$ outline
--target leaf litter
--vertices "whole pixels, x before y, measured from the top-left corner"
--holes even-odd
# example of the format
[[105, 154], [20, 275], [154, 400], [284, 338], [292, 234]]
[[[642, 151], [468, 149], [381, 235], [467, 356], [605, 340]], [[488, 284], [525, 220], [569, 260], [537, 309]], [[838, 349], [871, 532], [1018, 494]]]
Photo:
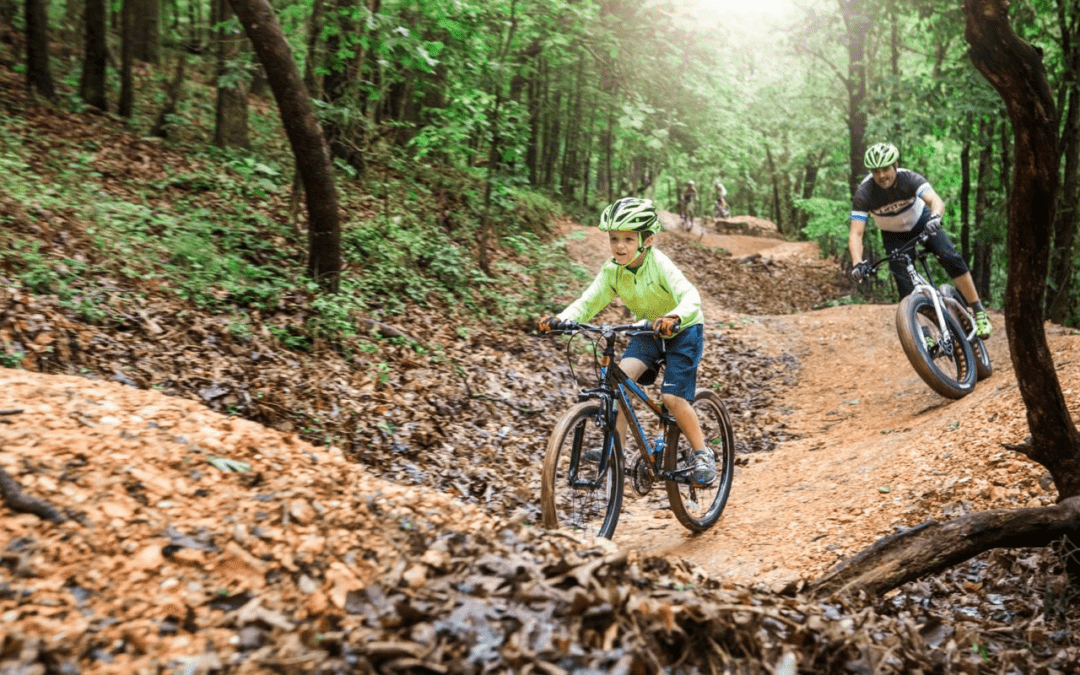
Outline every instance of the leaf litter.
[[[108, 673], [603, 672], [765, 673], [1072, 672], [1080, 665], [1073, 637], [1075, 594], [1063, 571], [1072, 550], [992, 552], [880, 599], [850, 598], [812, 603], [796, 583], [780, 592], [718, 580], [691, 563], [537, 528], [538, 467], [546, 432], [580, 387], [563, 367], [561, 344], [532, 336], [529, 324], [478, 324], [465, 339], [441, 321], [438, 306], [382, 319], [438, 348], [438, 359], [405, 343], [366, 336], [345, 347], [369, 346], [365, 358], [349, 363], [337, 353], [303, 354], [282, 350], [265, 328], [304, 320], [304, 309], [288, 306], [254, 319], [252, 335], [239, 337], [221, 320], [147, 289], [106, 281], [115, 322], [110, 329], [80, 321], [52, 297], [27, 294], [0, 278], [0, 332], [6, 355], [25, 370], [1, 370], [0, 464], [29, 494], [45, 498], [64, 515], [58, 524], [10, 511], [0, 522], [0, 663], [6, 672]], [[797, 355], [769, 355], [718, 321], [710, 326], [702, 381], [716, 383], [738, 422], [742, 456], [768, 451], [791, 437], [774, 402], [797, 378]], [[693, 281], [736, 312], [779, 314], [814, 309], [837, 285], [834, 266], [730, 257], [674, 239], [666, 244], [679, 263], [710, 273]], [[85, 244], [76, 224], [5, 200], [0, 206], [22, 232], [70, 258]], [[143, 168], [156, 147], [116, 155]]]

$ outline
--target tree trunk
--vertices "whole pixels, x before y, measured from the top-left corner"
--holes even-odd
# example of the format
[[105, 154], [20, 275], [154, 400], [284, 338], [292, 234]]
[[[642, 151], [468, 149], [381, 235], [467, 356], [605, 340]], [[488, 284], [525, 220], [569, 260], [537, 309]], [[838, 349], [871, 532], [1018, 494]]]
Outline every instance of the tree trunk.
[[1020, 392], [1026, 407], [1032, 442], [1027, 455], [1049, 469], [1062, 499], [1080, 494], [1080, 437], [1065, 403], [1046, 340], [1042, 312], [1058, 184], [1058, 141], [1056, 112], [1039, 51], [1013, 34], [1007, 18], [1007, 0], [967, 0], [965, 7], [970, 58], [1004, 100], [1013, 126], [1016, 167], [1009, 204], [1008, 281], [1005, 302], [1006, 326], [1010, 350]]
[[133, 14], [134, 58], [147, 63], [157, 64], [160, 59], [159, 1], [160, 0], [138, 0], [138, 9]]
[[175, 111], [182, 88], [187, 55], [182, 49], [177, 56], [177, 63], [174, 76], [168, 87], [166, 95], [166, 102], [159, 114], [151, 131], [152, 136], [167, 138], [169, 126], [169, 118]]
[[336, 291], [341, 265], [340, 231], [337, 200], [330, 155], [310, 99], [276, 17], [267, 0], [231, 0], [232, 7], [238, 16], [264, 67], [300, 172], [303, 178], [309, 218], [309, 247], [308, 274], [325, 288]]
[[809, 590], [814, 597], [824, 598], [841, 593], [855, 595], [859, 590], [878, 597], [890, 590], [924, 576], [939, 573], [991, 549], [1009, 547], [1043, 547], [1080, 529], [1080, 498], [1072, 498], [1050, 507], [983, 511], [966, 515], [946, 523], [929, 521], [903, 533], [883, 538], [851, 559], [842, 563], [811, 584]]
[[852, 196], [866, 172], [863, 162], [863, 155], [865, 151], [865, 134], [867, 123], [867, 114], [865, 109], [866, 89], [866, 42], [870, 22], [863, 6], [863, 0], [839, 0], [839, 5], [847, 33], [848, 75], [844, 82], [848, 93], [848, 107], [847, 124], [849, 132], [849, 188]]
[[134, 57], [132, 37], [132, 31], [135, 7], [135, 0], [123, 0], [122, 10], [121, 49], [121, 90], [118, 110], [118, 114], [124, 118], [131, 118], [133, 111], [133, 63]]
[[960, 191], [961, 227], [960, 233], [961, 255], [970, 267], [972, 260], [970, 242], [971, 237], [970, 220], [970, 203], [971, 181], [970, 175], [971, 167], [971, 139], [966, 135], [970, 133], [970, 128], [973, 122], [969, 113], [967, 125], [969, 130], [965, 136], [961, 152], [961, 187]]
[[48, 21], [46, 7], [46, 0], [26, 0], [25, 6], [27, 43], [27, 89], [51, 100], [55, 99], [55, 90], [49, 64], [48, 37]]
[[106, 83], [107, 48], [106, 39], [106, 0], [86, 0], [85, 47], [82, 73], [80, 83], [80, 96], [85, 103], [107, 112]]
[[[245, 79], [229, 65], [240, 54], [242, 45], [242, 36], [225, 27], [218, 31], [217, 82], [217, 94], [214, 144], [220, 148], [249, 148], [247, 93]], [[233, 15], [227, 0], [215, 0], [218, 4], [217, 19], [219, 24], [229, 22]]]
[[986, 117], [980, 120], [978, 138], [980, 146], [977, 169], [974, 217], [977, 231], [971, 270], [976, 289], [983, 302], [987, 303], [991, 302], [990, 287], [990, 278], [993, 244], [993, 237], [990, 228], [985, 225], [991, 181], [992, 140], [991, 136], [993, 129]]
[[1076, 15], [1078, 3], [1074, 0], [1071, 12], [1066, 12], [1066, 1], [1058, 0], [1058, 16], [1065, 69], [1062, 87], [1066, 104], [1061, 143], [1064, 156], [1063, 188], [1054, 225], [1054, 244], [1049, 276], [1052, 290], [1048, 302], [1047, 317], [1053, 322], [1064, 323], [1073, 313], [1075, 305], [1072, 297], [1076, 234], [1078, 223], [1077, 201], [1080, 197], [1080, 101], [1080, 44], [1080, 18]]

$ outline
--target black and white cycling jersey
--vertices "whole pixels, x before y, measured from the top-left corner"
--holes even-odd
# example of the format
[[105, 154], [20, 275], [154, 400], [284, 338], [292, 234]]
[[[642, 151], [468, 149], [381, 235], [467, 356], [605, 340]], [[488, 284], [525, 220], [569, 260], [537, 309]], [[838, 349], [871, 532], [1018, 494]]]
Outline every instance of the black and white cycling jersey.
[[898, 168], [895, 183], [886, 190], [873, 181], [872, 175], [867, 175], [858, 187], [854, 195], [851, 216], [852, 220], [867, 221], [869, 214], [873, 214], [875, 222], [880, 230], [891, 232], [909, 232], [914, 228], [928, 207], [921, 197], [925, 194], [933, 192], [933, 188], [924, 177], [917, 173], [903, 168]]

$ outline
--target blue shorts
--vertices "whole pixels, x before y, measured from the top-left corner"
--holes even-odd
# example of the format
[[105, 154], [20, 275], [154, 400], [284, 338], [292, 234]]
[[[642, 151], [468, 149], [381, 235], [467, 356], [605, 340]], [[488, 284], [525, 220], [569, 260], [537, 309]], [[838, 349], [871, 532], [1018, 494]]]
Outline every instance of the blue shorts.
[[683, 330], [674, 337], [664, 340], [649, 335], [639, 335], [632, 338], [622, 358], [634, 358], [644, 362], [649, 370], [638, 380], [647, 385], [655, 380], [657, 364], [661, 354], [661, 342], [665, 343], [666, 359], [663, 382], [661, 390], [663, 394], [675, 395], [692, 402], [695, 398], [697, 370], [703, 353], [703, 324], [696, 324]]

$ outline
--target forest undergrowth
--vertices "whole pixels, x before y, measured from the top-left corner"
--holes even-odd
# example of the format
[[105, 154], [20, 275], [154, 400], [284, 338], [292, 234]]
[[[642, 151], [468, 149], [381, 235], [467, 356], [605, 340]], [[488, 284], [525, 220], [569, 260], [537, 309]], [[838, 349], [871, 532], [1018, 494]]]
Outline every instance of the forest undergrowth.
[[[881, 599], [849, 598], [833, 603], [810, 603], [793, 587], [783, 594], [722, 586], [678, 561], [636, 560], [594, 544], [548, 539], [536, 530], [537, 468], [552, 420], [577, 394], [559, 344], [535, 337], [533, 322], [567, 300], [590, 274], [565, 256], [566, 221], [553, 201], [537, 195], [507, 192], [492, 253], [496, 275], [484, 275], [476, 265], [481, 187], [474, 177], [404, 164], [388, 150], [366, 180], [341, 179], [346, 267], [339, 296], [325, 296], [303, 278], [304, 232], [289, 216], [290, 167], [279, 141], [250, 154], [206, 150], [204, 118], [193, 112], [176, 140], [149, 140], [112, 118], [33, 102], [23, 92], [8, 55], [0, 70], [0, 162], [6, 178], [0, 197], [0, 366], [110, 381], [200, 402], [212, 410], [286, 432], [322, 448], [337, 448], [366, 471], [396, 484], [431, 488], [480, 508], [500, 523], [500, 536], [487, 538], [424, 530], [410, 534], [412, 552], [443, 551], [445, 578], [428, 588], [368, 596], [374, 611], [362, 642], [351, 642], [331, 625], [309, 672], [350, 672], [359, 663], [417, 673], [438, 646], [441, 672], [556, 672], [586, 668], [615, 672], [1055, 672], [1078, 659], [1066, 619], [1072, 598], [1040, 589], [1060, 588], [1061, 554], [997, 552]], [[740, 422], [740, 454], [768, 451], [786, 438], [782, 415], [770, 405], [778, 391], [798, 380], [795, 358], [768, 356], [716, 323], [708, 327], [711, 357], [701, 380], [716, 383]], [[784, 297], [781, 287], [831, 288], [838, 297], [845, 287], [791, 263], [759, 269], [689, 243], [671, 244], [672, 256], [710, 270], [698, 283], [730, 288], [726, 302], [746, 313], [810, 311], [826, 297]], [[102, 662], [101, 654], [59, 655], [14, 634], [5, 637], [3, 658], [13, 664]], [[997, 635], [957, 628], [957, 615], [1009, 622], [1004, 614], [1049, 617], [1034, 633]], [[274, 633], [280, 661], [318, 651], [304, 629]], [[447, 587], [466, 593], [470, 585], [483, 588], [472, 603], [449, 603]], [[277, 134], [271, 106], [263, 100], [258, 107], [268, 139]], [[588, 354], [570, 352], [579, 372], [589, 373]], [[554, 620], [563, 624], [556, 642], [541, 627]], [[14, 565], [19, 555], [9, 541], [6, 561]]]

